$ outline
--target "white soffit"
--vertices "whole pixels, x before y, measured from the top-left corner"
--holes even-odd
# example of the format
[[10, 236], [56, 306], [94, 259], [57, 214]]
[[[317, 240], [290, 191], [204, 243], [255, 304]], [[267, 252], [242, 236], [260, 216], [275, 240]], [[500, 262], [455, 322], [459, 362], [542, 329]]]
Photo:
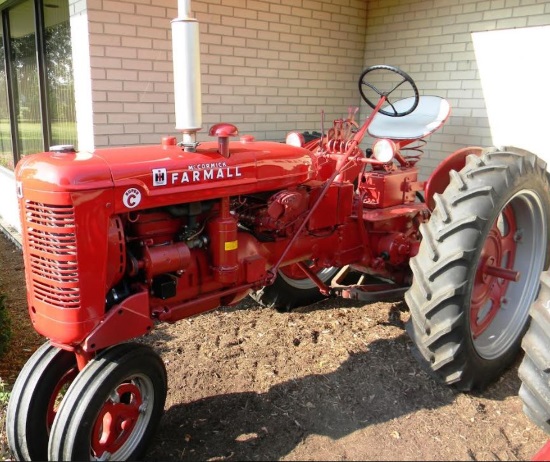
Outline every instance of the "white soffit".
[[548, 124], [550, 108], [550, 59], [548, 59], [550, 48], [550, 26], [544, 26], [472, 33], [472, 38], [494, 145], [512, 145], [532, 151], [550, 163], [550, 151], [547, 140]]

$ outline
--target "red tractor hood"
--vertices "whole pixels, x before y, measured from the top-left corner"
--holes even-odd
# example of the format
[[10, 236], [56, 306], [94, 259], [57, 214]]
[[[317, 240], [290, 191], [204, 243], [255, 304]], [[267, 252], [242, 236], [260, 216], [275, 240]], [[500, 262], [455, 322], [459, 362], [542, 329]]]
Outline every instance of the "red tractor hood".
[[180, 194], [182, 203], [291, 187], [306, 182], [315, 176], [312, 153], [306, 149], [275, 142], [238, 141], [229, 143], [230, 156], [226, 158], [219, 154], [217, 142], [200, 143], [195, 153], [184, 152], [180, 146], [145, 146], [99, 149], [92, 153], [85, 152], [71, 153], [42, 153], [26, 157], [17, 166], [17, 177], [20, 186], [36, 190], [74, 192], [115, 187], [115, 210], [120, 211], [174, 204], [174, 194]]

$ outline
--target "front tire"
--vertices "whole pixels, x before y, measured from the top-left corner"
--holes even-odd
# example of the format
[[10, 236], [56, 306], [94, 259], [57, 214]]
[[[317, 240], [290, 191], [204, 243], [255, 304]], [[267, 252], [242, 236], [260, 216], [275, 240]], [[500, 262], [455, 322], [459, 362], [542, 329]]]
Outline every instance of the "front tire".
[[461, 391], [482, 389], [497, 378], [513, 361], [519, 349], [521, 339], [527, 327], [529, 307], [537, 295], [540, 272], [548, 265], [549, 215], [550, 207], [549, 186], [544, 162], [531, 153], [517, 149], [499, 150], [494, 148], [478, 156], [469, 156], [465, 167], [459, 172], [451, 171], [451, 182], [442, 194], [433, 195], [436, 206], [428, 224], [420, 226], [423, 238], [418, 255], [411, 260], [413, 283], [404, 297], [412, 313], [407, 329], [416, 347], [414, 351], [419, 360], [443, 382]]
[[148, 346], [132, 343], [128, 343], [111, 347], [89, 362], [77, 377], [67, 392], [53, 424], [48, 448], [50, 460], [89, 460], [93, 459], [130, 460], [140, 459], [162, 415], [167, 391], [166, 370], [160, 357]]
[[6, 431], [9, 446], [17, 460], [47, 460], [48, 439], [57, 409], [58, 402], [62, 397], [63, 390], [76, 376], [78, 372], [75, 354], [53, 346], [47, 341], [30, 357], [18, 376], [11, 393], [6, 415]]

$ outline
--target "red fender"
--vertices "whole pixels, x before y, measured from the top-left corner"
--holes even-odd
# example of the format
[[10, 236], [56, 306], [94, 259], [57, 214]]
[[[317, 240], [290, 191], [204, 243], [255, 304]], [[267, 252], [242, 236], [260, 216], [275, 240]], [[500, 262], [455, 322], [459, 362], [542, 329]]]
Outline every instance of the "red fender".
[[473, 146], [457, 150], [440, 163], [434, 170], [425, 184], [424, 191], [425, 201], [431, 211], [435, 206], [433, 199], [434, 193], [442, 193], [446, 188], [450, 181], [449, 173], [452, 170], [460, 171], [465, 165], [467, 156], [472, 154], [479, 156], [484, 149], [480, 147]]
[[101, 322], [88, 336], [83, 343], [83, 348], [86, 353], [91, 353], [127, 340], [147, 334], [154, 327], [149, 308], [149, 293], [144, 290], [131, 295], [118, 305], [113, 306], [111, 310], [105, 315]]
[[532, 458], [531, 460], [534, 461], [546, 461], [550, 460], [550, 439]]

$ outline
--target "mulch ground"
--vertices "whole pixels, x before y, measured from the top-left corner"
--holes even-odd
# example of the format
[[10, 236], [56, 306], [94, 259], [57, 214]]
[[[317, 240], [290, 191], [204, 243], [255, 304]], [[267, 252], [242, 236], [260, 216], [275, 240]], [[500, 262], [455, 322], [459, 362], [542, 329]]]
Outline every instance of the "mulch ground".
[[[547, 436], [524, 416], [517, 393], [520, 383], [516, 373], [519, 360], [501, 379], [481, 394], [457, 393], [437, 383], [419, 367], [410, 352], [411, 343], [403, 329], [409, 315], [404, 302], [367, 304], [337, 299], [327, 300], [288, 314], [260, 308], [249, 298], [235, 308], [224, 308], [170, 325], [160, 325], [148, 337], [138, 340], [152, 345], [163, 358], [169, 377], [169, 391], [164, 417], [146, 455], [147, 460], [528, 460], [546, 442]], [[12, 335], [8, 350], [1, 359], [0, 376], [7, 390], [11, 387], [25, 361], [44, 340], [32, 330], [27, 312], [22, 259], [19, 250], [0, 235], [0, 293], [7, 295], [5, 304], [10, 314]], [[10, 458], [4, 433], [5, 404], [0, 404], [0, 459]]]

